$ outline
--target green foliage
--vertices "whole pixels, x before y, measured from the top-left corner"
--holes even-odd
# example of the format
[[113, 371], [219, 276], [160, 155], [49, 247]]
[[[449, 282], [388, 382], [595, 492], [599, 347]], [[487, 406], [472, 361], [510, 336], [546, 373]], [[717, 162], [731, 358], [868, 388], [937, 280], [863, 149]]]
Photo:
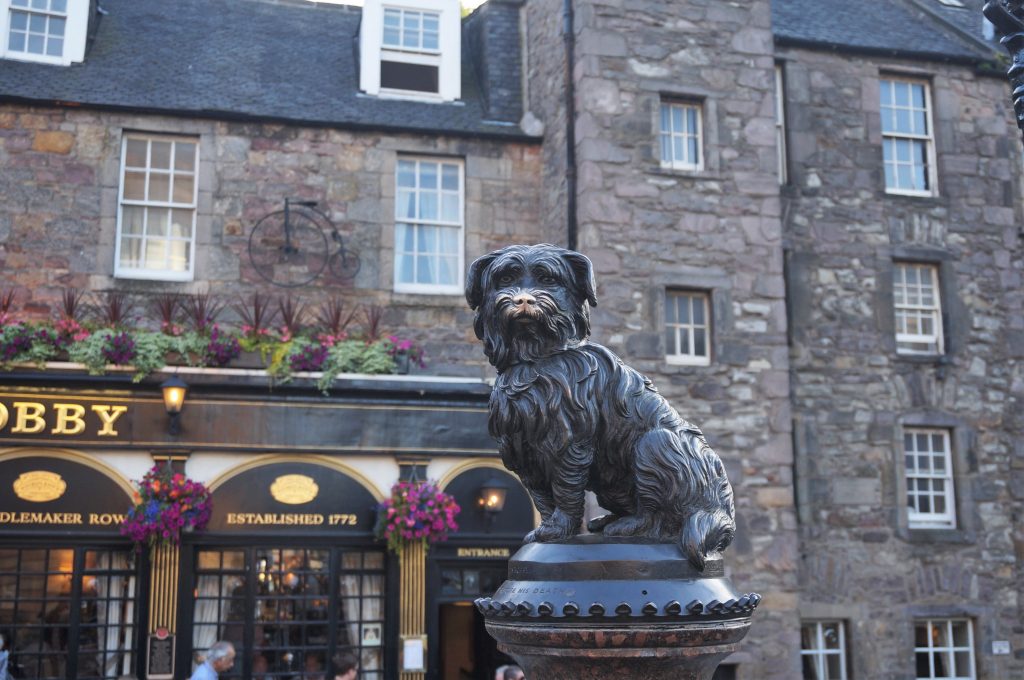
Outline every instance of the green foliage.
[[131, 363], [135, 370], [133, 377], [133, 382], [139, 382], [148, 375], [162, 368], [166, 363], [166, 355], [170, 351], [172, 338], [161, 333], [140, 331], [133, 334], [135, 342], [135, 356]]
[[68, 349], [69, 357], [71, 361], [84, 364], [90, 375], [102, 375], [105, 371], [108, 361], [104, 353], [104, 349], [107, 345], [109, 340], [116, 332], [112, 329], [102, 329], [70, 345]]
[[340, 373], [387, 374], [395, 373], [395, 361], [389, 354], [386, 343], [378, 342], [369, 344], [356, 340], [347, 340], [334, 344], [330, 349], [322, 369], [322, 374], [316, 385], [326, 395]]

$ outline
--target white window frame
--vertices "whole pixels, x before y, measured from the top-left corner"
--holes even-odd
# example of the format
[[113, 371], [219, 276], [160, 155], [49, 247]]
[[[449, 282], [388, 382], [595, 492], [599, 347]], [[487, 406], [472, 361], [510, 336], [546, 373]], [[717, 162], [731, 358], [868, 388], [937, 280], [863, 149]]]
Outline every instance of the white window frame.
[[[459, 0], [400, 0], [396, 2], [385, 2], [381, 0], [364, 0], [360, 30], [360, 89], [367, 94], [384, 98], [397, 98], [431, 102], [455, 101], [461, 98], [461, 9]], [[383, 45], [384, 13], [385, 9], [437, 14], [439, 19], [438, 50], [387, 47]], [[393, 61], [421, 65], [437, 66], [438, 70], [438, 92], [434, 93], [415, 90], [403, 90], [381, 87], [381, 61]]]
[[775, 121], [778, 167], [778, 179], [780, 186], [788, 183], [788, 163], [786, 141], [785, 116], [785, 94], [783, 69], [781, 64], [775, 64]]
[[[974, 650], [973, 627], [973, 620], [962, 618], [951, 618], [949, 619], [918, 619], [914, 621], [915, 657], [914, 663], [916, 668], [916, 655], [921, 654], [927, 654], [929, 661], [929, 674], [925, 676], [916, 675], [917, 680], [975, 680], [977, 675], [977, 668]], [[935, 665], [936, 657], [942, 655], [944, 659], [947, 673], [956, 673], [955, 653], [969, 654], [970, 671], [968, 675], [936, 675]], [[966, 625], [967, 637], [967, 646], [954, 646], [953, 627], [956, 623]], [[948, 646], [937, 646], [933, 644], [932, 627], [944, 627]], [[918, 629], [921, 625], [926, 627], [925, 637], [927, 641], [927, 646], [920, 646], [916, 645]]]
[[[665, 291], [665, 316], [664, 323], [665, 333], [674, 331], [676, 353], [670, 353], [667, 341], [665, 359], [668, 364], [706, 366], [711, 364], [711, 297], [708, 291], [671, 289]], [[668, 305], [676, 305], [679, 298], [689, 299], [689, 322], [685, 323], [679, 321], [678, 306], [674, 311], [675, 322], [669, 322]], [[694, 334], [696, 329], [703, 329], [705, 338], [705, 353], [701, 355], [695, 352]], [[694, 323], [693, 309], [698, 300], [703, 306], [704, 324]], [[684, 353], [677, 350], [682, 347], [681, 338], [686, 333], [688, 351]]]
[[[67, 0], [66, 11], [62, 14], [58, 12], [35, 10], [31, 8], [13, 7], [11, 0], [0, 0], [0, 58], [56, 65], [67, 65], [83, 61], [84, 57], [88, 19], [89, 0]], [[63, 49], [61, 56], [41, 55], [9, 49], [12, 10], [54, 16], [62, 16], [66, 18]]]
[[[418, 185], [420, 173], [419, 163], [437, 163], [439, 179], [441, 175], [441, 166], [447, 164], [456, 165], [459, 172], [459, 218], [457, 222], [447, 221], [440, 219], [441, 206], [439, 202], [438, 220], [409, 219], [398, 214], [399, 205], [398, 196], [398, 165], [396, 161], [394, 177], [395, 193], [393, 216], [395, 220], [394, 233], [394, 272], [393, 279], [395, 292], [421, 294], [462, 295], [464, 291], [462, 283], [465, 275], [465, 204], [466, 198], [465, 175], [465, 162], [459, 158], [403, 155], [398, 157], [397, 161], [411, 161], [417, 164], [416, 173]], [[429, 284], [400, 282], [401, 255], [400, 224], [407, 224], [415, 226], [436, 226], [446, 228], [458, 227], [458, 270], [453, 284]], [[419, 192], [417, 187], [417, 205], [419, 202]]]
[[[814, 626], [815, 638], [814, 647], [805, 650], [801, 644], [801, 657], [812, 657], [816, 671], [815, 680], [847, 680], [847, 668], [845, 630], [845, 623], [841, 620], [823, 620], [817, 621], [805, 620], [801, 622], [801, 628]], [[824, 636], [824, 630], [826, 626], [835, 626], [839, 632], [838, 650], [826, 647]], [[828, 656], [838, 656], [840, 661], [840, 673], [837, 677], [829, 675], [827, 660]], [[801, 643], [804, 641], [801, 633]]]
[[[932, 263], [908, 261], [895, 261], [893, 271], [894, 328], [898, 354], [911, 355], [938, 356], [944, 354], [943, 320], [939, 265]], [[901, 319], [908, 319], [916, 317], [919, 327], [922, 319], [930, 317], [934, 332], [930, 334], [900, 332]], [[927, 285], [931, 290], [933, 304], [928, 305], [923, 302], [926, 285], [922, 283], [922, 275], [927, 272], [930, 280]], [[908, 284], [906, 277], [909, 268], [917, 270], [918, 284]], [[927, 344], [934, 345], [934, 349], [916, 349], [910, 344]], [[914, 293], [918, 302], [912, 303], [908, 301], [909, 293]]]
[[[950, 529], [956, 527], [956, 500], [950, 431], [944, 428], [906, 427], [903, 431], [903, 449], [904, 502], [907, 508], [908, 528], [913, 529]], [[919, 498], [928, 496], [931, 510], [924, 512], [919, 511]], [[934, 512], [936, 497], [941, 495], [946, 509], [942, 512]], [[934, 447], [935, 437], [939, 437], [943, 447], [943, 451], [936, 451]], [[923, 437], [928, 449], [918, 450], [919, 437]], [[919, 465], [921, 456], [926, 457], [927, 467], [923, 468]], [[935, 492], [936, 482], [942, 482], [943, 491]], [[918, 488], [918, 481], [923, 481], [926, 488]], [[936, 463], [938, 458], [942, 461], [940, 471]]]
[[[126, 132], [122, 136], [118, 198], [114, 274], [115, 278], [188, 282], [194, 280], [198, 214], [198, 202], [200, 171], [200, 138], [190, 136]], [[189, 267], [187, 271], [123, 267], [121, 261], [123, 209], [127, 206], [146, 208], [177, 209], [192, 210], [191, 236], [189, 246]], [[169, 201], [153, 201], [124, 198], [126, 169], [127, 147], [130, 139], [147, 140], [146, 185], [148, 193], [149, 177], [151, 171], [149, 155], [152, 141], [165, 141], [172, 142], [171, 174], [189, 174], [185, 171], [174, 170], [174, 142], [189, 142], [195, 145], [195, 156], [193, 176], [193, 195], [191, 203], [178, 203], [173, 201], [173, 180], [169, 187]], [[145, 236], [143, 242], [143, 251], [145, 246]]]
[[[930, 83], [926, 80], [884, 74], [879, 80], [879, 98], [883, 151], [883, 179], [886, 193], [891, 194], [914, 196], [934, 196], [938, 194], [937, 181], [936, 156], [934, 138], [933, 110]], [[898, 140], [907, 140], [924, 143], [926, 169], [924, 177], [928, 187], [922, 190], [889, 185], [885, 175], [885, 145], [894, 144]], [[909, 107], [896, 107], [893, 91], [893, 105], [883, 108], [881, 96], [882, 89], [889, 83], [902, 83], [922, 86], [924, 97], [926, 132], [912, 131], [886, 132], [886, 113], [883, 109], [909, 108], [912, 112], [916, 110], [913, 105], [913, 96]], [[898, 183], [898, 173], [894, 173], [894, 177]], [[915, 116], [910, 115], [912, 126]]]
[[[658, 143], [660, 163], [663, 168], [696, 172], [704, 169], [703, 120], [702, 106], [700, 102], [675, 99], [668, 99], [660, 101], [658, 120]], [[692, 159], [685, 158], [679, 159], [675, 158], [673, 150], [669, 152], [671, 157], [665, 158], [666, 136], [668, 140], [668, 149], [674, 149], [674, 138], [683, 138], [683, 148], [689, 153], [689, 139], [696, 138], [696, 158]], [[672, 122], [673, 118], [671, 114], [676, 108], [684, 111], [684, 121], [687, 117], [685, 113], [692, 110], [696, 112], [695, 119], [696, 128], [692, 133], [688, 130], [675, 130]], [[664, 111], [667, 107], [669, 111], [669, 130], [664, 129]]]

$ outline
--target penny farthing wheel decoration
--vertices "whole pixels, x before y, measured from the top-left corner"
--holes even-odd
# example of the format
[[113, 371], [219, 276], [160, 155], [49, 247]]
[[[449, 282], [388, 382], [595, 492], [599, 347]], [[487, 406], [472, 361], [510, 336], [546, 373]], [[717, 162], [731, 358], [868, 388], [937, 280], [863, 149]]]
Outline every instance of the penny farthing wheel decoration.
[[316, 203], [312, 201], [293, 201], [286, 198], [284, 209], [269, 213], [257, 222], [250, 234], [248, 248], [251, 263], [256, 272], [264, 279], [276, 285], [291, 288], [308, 284], [320, 275], [326, 268], [331, 255], [327, 235], [335, 230], [329, 219], [321, 212], [315, 209]]

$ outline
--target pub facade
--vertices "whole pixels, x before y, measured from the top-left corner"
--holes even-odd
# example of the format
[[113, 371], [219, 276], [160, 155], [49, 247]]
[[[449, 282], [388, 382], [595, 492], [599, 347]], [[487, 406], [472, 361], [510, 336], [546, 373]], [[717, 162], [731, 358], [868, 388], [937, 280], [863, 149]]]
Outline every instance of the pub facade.
[[[179, 434], [171, 435], [158, 384], [133, 385], [125, 380], [96, 386], [76, 375], [25, 374], [19, 386], [7, 382], [0, 395], [0, 468], [5, 481], [0, 509], [0, 572], [4, 581], [0, 628], [12, 639], [15, 677], [180, 677], [190, 674], [198, 654], [217, 640], [231, 640], [240, 652], [230, 677], [319, 677], [332, 672], [331, 659], [339, 652], [358, 657], [362, 677], [383, 679], [430, 672], [440, 677], [496, 667], [503, 662], [471, 602], [504, 581], [507, 560], [536, 521], [524, 489], [496, 460], [484, 426], [488, 385], [476, 380], [404, 377], [342, 380], [330, 398], [297, 385], [270, 396], [262, 378], [227, 389], [201, 370], [191, 376]], [[213, 513], [206, 531], [185, 534], [180, 544], [137, 550], [118, 530], [132, 501], [133, 482], [155, 463], [167, 465], [210, 487]], [[459, 531], [427, 552], [395, 555], [373, 537], [378, 505], [398, 479], [433, 479], [460, 504]], [[483, 509], [479, 498], [497, 485], [506, 496], [500, 513]]]

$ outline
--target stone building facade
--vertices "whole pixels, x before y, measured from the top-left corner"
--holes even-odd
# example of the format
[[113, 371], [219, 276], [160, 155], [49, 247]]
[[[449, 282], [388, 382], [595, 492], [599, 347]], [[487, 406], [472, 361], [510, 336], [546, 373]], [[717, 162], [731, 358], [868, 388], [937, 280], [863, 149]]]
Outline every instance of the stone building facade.
[[[115, 77], [109, 59], [119, 18], [176, 20], [166, 10], [110, 0], [79, 72], [35, 64], [0, 71], [0, 287], [15, 286], [26, 315], [48, 317], [65, 287], [138, 294], [212, 291], [227, 297], [280, 291], [254, 274], [247, 258], [251, 227], [288, 197], [319, 201], [363, 260], [353, 282], [322, 278], [297, 292], [310, 304], [333, 295], [386, 307], [385, 326], [423, 341], [430, 362], [422, 381], [372, 387], [348, 382], [341, 396], [323, 397], [301, 384], [267, 397], [265, 382], [197, 377], [204, 399], [270, 400], [272, 409], [294, 399], [308, 409], [387, 405], [430, 413], [420, 439], [392, 453], [387, 422], [378, 437], [338, 430], [358, 444], [324, 454], [366, 476], [379, 494], [411, 467], [445, 479], [464, 469], [493, 467], [494, 452], [463, 436], [444, 411], [481, 414], [490, 372], [471, 330], [471, 316], [460, 296], [395, 291], [396, 166], [401, 158], [455, 159], [464, 172], [463, 263], [507, 243], [544, 241], [573, 245], [593, 259], [599, 284], [593, 336], [647, 375], [686, 418], [701, 426], [725, 463], [736, 492], [738, 535], [725, 560], [734, 583], [765, 596], [747, 640], [719, 672], [721, 678], [812, 678], [820, 661], [834, 678], [944, 677], [927, 660], [970, 652], [973, 677], [995, 680], [1024, 673], [1024, 570], [1024, 431], [1024, 296], [1021, 285], [1022, 163], [1003, 78], [968, 9], [933, 8], [929, 0], [785, 0], [726, 3], [711, 1], [491, 0], [464, 21], [460, 102], [380, 99], [360, 92], [356, 63], [326, 47], [358, 33], [360, 9], [284, 2], [194, 3], [193, 11], [214, 31], [216, 18], [255, 21], [279, 56], [306, 30], [319, 58], [281, 57], [270, 67], [241, 36], [220, 47], [236, 63], [258, 63], [276, 77], [216, 92], [228, 76], [199, 62], [188, 87], [154, 67], [154, 79], [182, 87], [165, 101], [159, 88]], [[198, 140], [199, 175], [194, 278], [187, 282], [145, 281], [114, 276], [123, 137], [139, 131]], [[928, 155], [910, 191], [892, 191], [884, 149], [895, 137], [883, 118], [883, 88], [895, 82], [921, 85], [928, 129], [908, 144]], [[909, 355], [898, 346], [895, 278], [934, 271], [942, 348]], [[907, 467], [908, 448], [951, 466], [942, 495], [956, 511], [949, 526], [932, 525], [907, 511], [907, 489], [921, 471]], [[218, 478], [289, 441], [273, 435], [247, 453], [200, 446], [184, 466], [192, 476]], [[174, 451], [173, 441], [155, 446], [81, 447], [135, 477], [153, 452]], [[422, 674], [398, 673], [397, 659], [385, 658], [381, 677], [443, 678], [443, 659], [434, 650]], [[919, 639], [921, 627], [935, 623], [958, 639], [943, 646]], [[1, 382], [15, 392], [40, 388], [22, 374]], [[395, 602], [383, 633], [397, 644], [400, 635]], [[917, 450], [920, 433], [939, 436], [942, 449]], [[301, 455], [318, 453], [316, 443], [297, 437]], [[78, 376], [80, 394], [104, 388]], [[0, 548], [21, 539], [0, 533]]]

